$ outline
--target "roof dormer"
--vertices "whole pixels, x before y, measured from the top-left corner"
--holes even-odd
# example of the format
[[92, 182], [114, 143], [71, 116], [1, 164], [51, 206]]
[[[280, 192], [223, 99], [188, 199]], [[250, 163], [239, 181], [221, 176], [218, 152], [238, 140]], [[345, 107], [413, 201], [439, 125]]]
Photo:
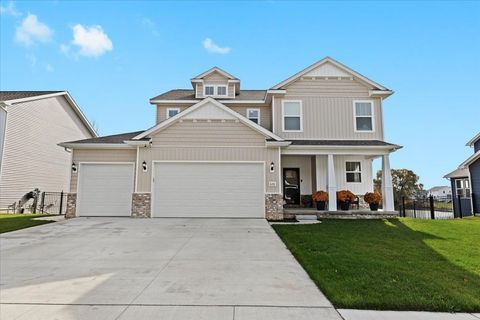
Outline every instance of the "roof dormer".
[[240, 90], [240, 80], [232, 75], [217, 67], [214, 67], [190, 80], [195, 91], [195, 98], [201, 98], [210, 97], [218, 99], [235, 99], [235, 96], [239, 94]]

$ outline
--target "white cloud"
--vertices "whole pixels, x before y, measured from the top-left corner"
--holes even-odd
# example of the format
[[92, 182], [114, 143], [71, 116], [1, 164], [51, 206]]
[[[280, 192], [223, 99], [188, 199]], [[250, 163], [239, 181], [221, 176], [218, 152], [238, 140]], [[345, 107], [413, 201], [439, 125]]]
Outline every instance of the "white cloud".
[[[80, 49], [79, 54], [81, 55], [93, 57], [99, 56], [113, 49], [112, 41], [110, 40], [108, 36], [103, 30], [101, 26], [97, 26], [85, 27], [80, 24], [78, 24], [73, 27], [73, 39], [72, 44], [77, 45]], [[68, 46], [61, 45], [62, 52], [68, 52]]]
[[21, 25], [17, 27], [16, 32], [16, 40], [21, 43], [28, 46], [32, 44], [36, 41], [43, 42], [48, 42], [51, 38], [53, 31], [45, 24], [41, 22], [37, 18], [37, 16], [29, 13], [25, 19], [23, 19]]
[[156, 26], [156, 23], [151, 20], [148, 18], [143, 18], [141, 22], [143, 26], [144, 26], [150, 30], [153, 36], [158, 37], [160, 36], [160, 34]]
[[13, 2], [11, 1], [5, 6], [1, 6], [0, 4], [0, 14], [4, 14], [9, 15], [16, 17], [20, 16], [21, 14], [15, 7]]
[[226, 54], [230, 52], [231, 50], [231, 48], [227, 47], [221, 47], [214, 43], [212, 39], [208, 38], [206, 38], [202, 43], [204, 48], [209, 52], [211, 53]]

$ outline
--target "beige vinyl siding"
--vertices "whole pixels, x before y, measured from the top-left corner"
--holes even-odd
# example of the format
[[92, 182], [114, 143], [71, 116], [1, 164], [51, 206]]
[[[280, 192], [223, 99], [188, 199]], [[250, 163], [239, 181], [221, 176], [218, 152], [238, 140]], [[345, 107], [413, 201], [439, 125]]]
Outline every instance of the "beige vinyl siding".
[[199, 98], [203, 97], [203, 83], [199, 82], [197, 83], [196, 84], [196, 90], [195, 95], [198, 99]]
[[167, 119], [166, 117], [166, 113], [167, 109], [172, 108], [179, 108], [180, 112], [194, 104], [157, 104], [156, 124], [157, 124]]
[[[232, 148], [226, 147], [162, 147], [140, 148], [139, 158], [139, 162], [147, 161], [148, 169], [145, 173], [139, 166], [138, 171], [138, 192], [151, 192], [151, 168], [153, 168], [153, 160], [174, 161], [264, 161], [266, 176], [265, 187], [267, 193], [279, 193], [279, 172], [277, 167], [274, 173], [270, 173], [269, 166], [272, 161], [278, 166], [279, 158], [279, 152], [278, 148], [255, 147], [236, 147]], [[276, 186], [269, 186], [269, 182], [274, 182]]]
[[[275, 133], [287, 139], [358, 139], [383, 140], [383, 132], [381, 102], [379, 98], [369, 98], [369, 88], [358, 82], [353, 80], [335, 80], [299, 80], [287, 87], [287, 92], [283, 98], [275, 97]], [[303, 132], [282, 132], [282, 100], [302, 100], [303, 126]], [[355, 132], [353, 100], [371, 100], [374, 105], [374, 132]]]
[[5, 141], [0, 180], [0, 208], [4, 208], [18, 200], [26, 193], [37, 187], [42, 191], [68, 191], [69, 184], [71, 154], [56, 144], [63, 142], [93, 137], [63, 96], [55, 96], [16, 104], [8, 107], [8, 112]]
[[266, 129], [271, 131], [272, 127], [271, 128], [272, 116], [271, 107], [269, 106], [238, 106], [231, 104], [233, 105], [227, 106], [230, 108], [245, 117], [247, 117], [247, 109], [260, 109], [260, 125]]
[[235, 86], [239, 86], [241, 84], [237, 83], [229, 83], [228, 86], [228, 97], [231, 98], [235, 98]]
[[80, 168], [79, 163], [82, 162], [136, 162], [136, 149], [132, 148], [133, 149], [74, 149], [72, 159], [77, 164], [77, 168], [79, 168], [75, 174], [70, 169], [71, 175], [70, 188], [70, 192], [77, 192], [77, 181], [78, 175]]
[[219, 120], [212, 120], [210, 123], [205, 120], [198, 120], [194, 122], [191, 120], [183, 120], [183, 122], [178, 122], [152, 136], [152, 146], [176, 145], [193, 146], [265, 146], [265, 137], [259, 133], [253, 130], [242, 123], [229, 120], [222, 122]]
[[1, 106], [0, 107], [0, 171], [1, 173], [2, 161], [3, 153], [5, 136], [6, 124], [7, 117], [7, 113], [5, 109]]
[[[334, 166], [337, 186], [337, 190], [344, 190], [346, 189], [351, 191], [357, 195], [363, 195], [367, 192], [373, 192], [372, 161], [363, 156], [344, 156], [334, 155]], [[346, 183], [346, 161], [361, 161], [361, 183]], [[320, 166], [315, 169], [320, 172], [320, 186], [319, 190], [327, 191], [327, 156], [321, 156]]]

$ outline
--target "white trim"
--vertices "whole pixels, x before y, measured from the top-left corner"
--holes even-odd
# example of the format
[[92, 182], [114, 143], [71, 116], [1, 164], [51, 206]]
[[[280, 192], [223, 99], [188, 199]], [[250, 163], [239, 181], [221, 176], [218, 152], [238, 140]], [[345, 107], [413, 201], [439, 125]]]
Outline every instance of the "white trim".
[[[375, 114], [374, 109], [375, 103], [374, 105], [374, 100], [353, 100], [353, 107], [354, 127], [354, 132], [357, 133], [375, 133]], [[372, 130], [358, 130], [357, 128], [357, 124], [356, 119], [359, 118], [366, 118], [369, 116], [357, 116], [356, 111], [356, 103], [369, 103], [371, 107], [371, 114], [370, 116], [372, 124]]]
[[[178, 104], [197, 103], [203, 100], [150, 100], [150, 104], [160, 105], [165, 104]], [[218, 102], [226, 104], [265, 104], [267, 100], [224, 100], [216, 99]], [[224, 98], [229, 96], [222, 96], [219, 98]], [[200, 98], [198, 99], [202, 99], [204, 98]], [[207, 96], [210, 97], [212, 96]], [[216, 97], [211, 97], [214, 98]]]
[[175, 123], [178, 120], [199, 108], [207, 103], [211, 103], [218, 107], [229, 114], [234, 116], [241, 122], [264, 135], [278, 141], [284, 141], [283, 139], [264, 128], [254, 123], [238, 113], [214, 99], [210, 97], [207, 97], [196, 104], [188, 108], [175, 116], [168, 119], [147, 130], [132, 139], [140, 139], [164, 129]]
[[462, 163], [459, 167], [466, 167], [468, 166], [473, 162], [480, 158], [480, 150], [479, 150]]
[[282, 194], [282, 199], [283, 197], [283, 167], [281, 161], [281, 147], [279, 147], [278, 150], [278, 194]]
[[[228, 85], [220, 84], [205, 84], [204, 82], [203, 89], [203, 95], [204, 97], [223, 98], [228, 98]], [[225, 95], [219, 95], [218, 92], [218, 88], [221, 87], [225, 88]], [[208, 87], [213, 87], [213, 94], [207, 94], [206, 92], [206, 88]]]
[[271, 118], [272, 130], [272, 132], [276, 133], [275, 132], [275, 120], [276, 122], [275, 115], [275, 96], [272, 96]]
[[[303, 104], [302, 100], [282, 100], [282, 115], [281, 119], [282, 123], [282, 131], [285, 132], [303, 132]], [[300, 129], [298, 130], [285, 130], [285, 113], [284, 109], [285, 105], [285, 102], [289, 103], [291, 102], [295, 103], [299, 103], [299, 107], [300, 107], [299, 111], [300, 123]], [[297, 117], [295, 116], [287, 116], [290, 117]]]
[[394, 93], [392, 90], [369, 90], [369, 96], [371, 97], [375, 97], [386, 98]]
[[93, 138], [98, 136], [95, 130], [90, 123], [83, 112], [70, 95], [67, 91], [62, 91], [56, 93], [41, 95], [17, 99], [6, 100], [2, 101], [10, 105], [14, 104], [26, 102], [30, 101], [44, 99], [59, 96], [65, 95], [66, 100], [72, 106], [75, 113], [79, 116], [82, 123], [86, 126], [88, 131], [92, 134]]
[[137, 146], [136, 158], [135, 167], [135, 179], [134, 192], [136, 193], [138, 189], [138, 181], [139, 157], [139, 146]]
[[472, 138], [472, 139], [467, 142], [466, 146], [472, 147], [476, 141], [477, 142], [479, 139], [480, 141], [480, 131], [479, 133]]
[[[155, 204], [154, 198], [155, 194], [154, 190], [155, 172], [155, 163], [229, 163], [227, 164], [234, 163], [259, 163], [263, 164], [263, 182], [264, 196], [271, 193], [267, 193], [266, 178], [266, 161], [229, 161], [217, 160], [219, 161], [211, 160], [151, 160], [151, 184], [150, 182], [151, 190], [150, 192], [151, 196], [150, 217], [155, 218], [154, 210]], [[266, 218], [266, 211], [264, 208], [264, 218]]]
[[[344, 161], [344, 169], [345, 167], [344, 173], [345, 171], [344, 180], [345, 184], [362, 184], [363, 182], [363, 174], [362, 170], [363, 164], [362, 160], [356, 160], [350, 159]], [[351, 182], [347, 181], [347, 173], [360, 173], [360, 181], [358, 182]], [[350, 162], [358, 162], [360, 165], [360, 170], [358, 171], [347, 171], [347, 163]]]
[[259, 125], [261, 125], [261, 109], [259, 108], [247, 108], [246, 113], [246, 117], [250, 120], [252, 121], [250, 117], [249, 116], [249, 112], [252, 111], [256, 111], [258, 112], [258, 116], [257, 118], [253, 118], [253, 119], [257, 119], [258, 122], [256, 123]]
[[301, 77], [306, 74], [310, 71], [328, 62], [331, 63], [342, 70], [355, 76], [366, 83], [381, 90], [390, 90], [385, 87], [369, 79], [355, 71], [335, 60], [329, 57], [326, 57], [313, 64], [290, 77], [271, 88], [273, 90], [280, 89]]
[[[128, 164], [132, 165], [132, 170], [135, 170], [135, 163], [133, 162], [113, 162], [109, 161], [107, 162], [91, 161], [93, 162], [87, 161], [80, 161], [82, 162], [78, 162], [77, 173], [77, 185], [76, 192], [77, 196], [76, 201], [75, 214], [77, 217], [81, 217], [80, 213], [79, 215], [80, 209], [79, 211], [81, 201], [80, 200], [81, 190], [80, 192], [81, 171], [81, 166], [84, 164], [91, 164], [96, 165], [94, 164], [109, 165], [123, 165]], [[133, 184], [132, 189], [133, 191], [135, 187]], [[130, 207], [130, 212], [132, 208], [133, 207]]]
[[118, 144], [120, 143], [60, 143], [59, 146], [68, 148], [77, 149], [131, 149], [134, 147], [132, 146], [124, 143]]
[[218, 67], [214, 67], [198, 75], [191, 79], [191, 81], [198, 80], [203, 78], [211, 73], [215, 72], [215, 71], [232, 80], [240, 80], [235, 77], [227, 72], [223, 70]]
[[170, 118], [169, 113], [171, 111], [177, 111], [177, 114], [180, 113], [181, 109], [178, 107], [169, 107], [171, 108], [166, 108], [166, 119]]
[[291, 145], [290, 147], [281, 150], [282, 155], [326, 155], [330, 154], [337, 155], [359, 155], [378, 156], [390, 154], [392, 150], [380, 149], [367, 149], [357, 148], [353, 149], [345, 148], [332, 148], [330, 145], [330, 148], [319, 148], [315, 149], [307, 148], [303, 148], [291, 149]]

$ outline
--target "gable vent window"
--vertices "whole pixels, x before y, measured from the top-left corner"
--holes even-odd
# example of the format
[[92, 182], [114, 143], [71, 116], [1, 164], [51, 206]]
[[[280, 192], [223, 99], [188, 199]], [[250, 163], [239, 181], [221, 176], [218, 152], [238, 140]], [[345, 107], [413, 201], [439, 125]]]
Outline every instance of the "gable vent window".
[[346, 164], [346, 182], [353, 183], [361, 183], [361, 163], [357, 161], [347, 161]]
[[302, 131], [302, 106], [301, 101], [283, 101], [282, 109], [283, 117], [283, 131]]
[[373, 103], [370, 101], [354, 101], [355, 123], [355, 130], [362, 132], [374, 132], [373, 121]]
[[179, 113], [180, 111], [180, 109], [178, 108], [167, 108], [166, 113], [166, 117], [167, 119], [172, 117]]
[[205, 95], [214, 95], [214, 86], [205, 86]]
[[248, 109], [247, 112], [247, 118], [252, 121], [256, 123], [256, 124], [260, 124], [260, 110], [258, 109]]
[[225, 86], [218, 86], [217, 89], [217, 95], [220, 96], [226, 96], [227, 87]]

